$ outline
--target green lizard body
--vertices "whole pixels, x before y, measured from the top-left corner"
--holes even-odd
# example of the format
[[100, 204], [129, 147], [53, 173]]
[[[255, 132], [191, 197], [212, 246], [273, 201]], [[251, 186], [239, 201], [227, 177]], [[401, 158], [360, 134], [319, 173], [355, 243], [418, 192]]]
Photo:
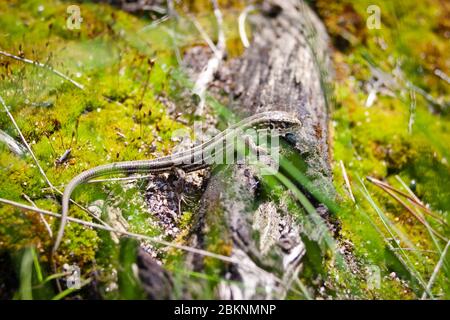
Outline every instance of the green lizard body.
[[60, 225], [53, 249], [54, 253], [58, 248], [62, 239], [68, 215], [70, 197], [75, 188], [79, 185], [97, 177], [114, 174], [153, 173], [160, 173], [170, 171], [176, 168], [180, 169], [186, 172], [192, 172], [206, 167], [212, 163], [215, 152], [222, 150], [224, 142], [232, 140], [241, 136], [244, 130], [251, 129], [271, 129], [276, 130], [280, 133], [300, 124], [298, 118], [294, 114], [278, 111], [260, 113], [247, 118], [228, 128], [206, 142], [188, 150], [179, 152], [163, 157], [150, 160], [126, 161], [107, 164], [95, 167], [85, 171], [73, 178], [65, 188], [62, 201], [62, 215]]

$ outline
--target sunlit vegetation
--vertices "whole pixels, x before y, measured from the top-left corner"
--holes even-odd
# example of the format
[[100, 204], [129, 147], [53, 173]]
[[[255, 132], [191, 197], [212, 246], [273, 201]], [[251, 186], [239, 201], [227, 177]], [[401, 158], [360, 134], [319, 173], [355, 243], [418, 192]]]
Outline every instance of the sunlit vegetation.
[[[333, 43], [331, 54], [335, 70], [331, 100], [330, 140], [333, 159], [334, 186], [339, 194], [335, 197], [312, 188], [298, 155], [285, 150], [280, 174], [262, 180], [263, 198], [285, 207], [304, 228], [302, 236], [307, 251], [301, 275], [287, 298], [294, 299], [326, 298], [391, 299], [450, 298], [448, 245], [450, 196], [449, 112], [450, 32], [448, 18], [450, 7], [445, 1], [318, 1], [307, 1], [324, 21]], [[184, 72], [179, 59], [187, 49], [195, 45], [208, 46], [191, 19], [196, 19], [215, 42], [216, 26], [209, 1], [187, 1], [178, 5], [179, 18], [158, 21], [162, 16], [134, 16], [108, 5], [83, 2], [81, 30], [66, 30], [67, 3], [59, 1], [0, 1], [0, 50], [50, 66], [83, 85], [83, 90], [46, 69], [0, 55], [0, 93], [50, 181], [60, 191], [76, 174], [94, 166], [114, 161], [147, 159], [169, 154], [176, 144], [171, 134], [178, 129], [190, 130], [194, 119], [191, 93], [192, 81]], [[49, 258], [53, 241], [40, 216], [10, 206], [0, 205], [0, 283], [7, 283], [8, 289], [0, 287], [0, 298], [30, 299], [35, 298], [72, 298], [139, 299], [145, 297], [133, 271], [138, 243], [130, 239], [116, 239], [108, 233], [69, 223], [55, 269]], [[114, 207], [120, 210], [129, 231], [182, 243], [194, 218], [195, 206], [184, 206], [178, 226], [182, 230], [177, 238], [164, 234], [156, 216], [145, 207], [145, 180], [130, 184], [114, 182], [82, 185], [74, 194], [74, 199], [84, 206], [99, 204], [99, 218], [111, 223], [107, 208]], [[30, 200], [40, 208], [60, 212], [60, 195], [49, 187], [30, 155], [18, 156], [0, 142], [0, 197], [24, 203]], [[205, 274], [184, 270], [183, 253], [172, 250], [156, 250], [158, 257], [174, 275], [174, 297], [181, 297], [188, 284], [193, 298], [213, 298], [216, 284], [221, 281], [222, 262], [207, 257]], [[223, 10], [229, 60], [244, 52], [235, 23], [245, 4], [240, 1], [219, 1]], [[58, 291], [54, 280], [63, 277], [58, 271], [66, 263], [76, 263], [82, 270], [82, 289]], [[206, 242], [207, 250], [228, 256], [231, 249], [218, 212]], [[311, 202], [317, 200], [327, 205], [339, 230], [335, 235], [329, 231], [323, 218], [317, 215]], [[377, 4], [381, 10], [381, 29], [366, 29], [367, 6]], [[208, 102], [222, 126], [234, 120], [225, 107], [209, 95]], [[0, 112], [0, 128], [20, 143], [20, 138], [6, 112]], [[70, 216], [96, 223], [96, 217], [72, 204]], [[58, 229], [58, 219], [45, 217], [54, 234]], [[380, 281], [374, 285], [371, 281], [373, 272], [379, 272]], [[70, 154], [62, 161], [57, 160], [70, 148]], [[316, 236], [317, 228], [325, 230], [319, 240]]]
[[[419, 4], [412, 1], [341, 1], [337, 2], [315, 1], [314, 6], [325, 23], [335, 46], [333, 56], [336, 72], [334, 95], [335, 102], [332, 125], [333, 129], [334, 175], [335, 183], [342, 196], [344, 210], [337, 213], [342, 223], [342, 236], [352, 243], [352, 252], [363, 266], [368, 267], [372, 264], [380, 267], [382, 277], [381, 288], [370, 293], [379, 298], [421, 298], [424, 284], [428, 282], [443, 252], [448, 240], [448, 211], [450, 204], [448, 153], [449, 134], [448, 130], [449, 82], [439, 76], [439, 72], [449, 75], [449, 54], [448, 5], [440, 1], [424, 1]], [[404, 199], [405, 203], [413, 209], [412, 213], [389, 193], [366, 180], [367, 176], [377, 178], [410, 195], [414, 194], [432, 211], [445, 222], [441, 224], [417, 206]], [[438, 298], [449, 298], [448, 255], [430, 291]], [[370, 14], [366, 9], [374, 3], [381, 9], [381, 29], [366, 29], [366, 20]], [[424, 215], [430, 226], [443, 234], [443, 239], [438, 238], [412, 215]], [[352, 191], [357, 203], [352, 202], [349, 187]], [[350, 184], [344, 182], [345, 170]]]

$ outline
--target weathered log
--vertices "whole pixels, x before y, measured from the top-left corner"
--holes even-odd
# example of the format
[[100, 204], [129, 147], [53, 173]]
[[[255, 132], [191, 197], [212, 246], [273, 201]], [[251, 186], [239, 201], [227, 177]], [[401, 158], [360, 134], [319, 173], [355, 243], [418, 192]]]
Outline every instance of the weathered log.
[[[215, 96], [220, 100], [225, 101], [236, 114], [243, 117], [263, 111], [278, 110], [295, 112], [303, 125], [290, 139], [306, 164], [306, 174], [317, 190], [329, 195], [334, 195], [329, 159], [328, 140], [328, 111], [326, 95], [330, 66], [328, 55], [328, 38], [324, 27], [311, 9], [301, 0], [272, 0], [262, 2], [258, 12], [249, 17], [253, 29], [251, 45], [241, 57], [222, 65], [211, 88], [219, 88], [227, 94]], [[261, 299], [284, 298], [301, 269], [301, 263], [306, 250], [300, 235], [303, 227], [293, 217], [286, 206], [259, 199], [258, 192], [259, 178], [252, 168], [242, 165], [233, 165], [213, 171], [201, 200], [190, 238], [191, 245], [229, 255], [241, 261], [239, 265], [222, 265], [222, 276], [224, 281], [217, 286], [216, 297], [222, 299], [257, 298]], [[168, 289], [162, 290], [165, 284], [172, 286], [171, 277], [161, 266], [143, 257], [140, 251], [140, 277], [150, 298], [163, 299], [170, 296]], [[201, 272], [205, 270], [205, 259], [200, 256], [187, 254], [186, 266]], [[124, 1], [118, 3], [126, 10], [132, 7], [140, 10], [145, 1]], [[327, 210], [323, 204], [315, 203], [318, 212], [326, 216]], [[196, 296], [194, 285], [192, 290], [186, 288], [186, 298]], [[194, 55], [187, 52], [185, 64], [190, 65], [189, 60]]]
[[[302, 127], [296, 131], [292, 140], [295, 148], [301, 155], [307, 166], [306, 173], [316, 188], [329, 195], [333, 194], [328, 146], [328, 111], [325, 91], [328, 75], [324, 72], [330, 69], [327, 54], [328, 40], [324, 27], [309, 7], [300, 0], [265, 1], [259, 13], [252, 16], [250, 20], [254, 30], [252, 43], [241, 58], [232, 61], [219, 72], [215, 86], [221, 88], [233, 99], [228, 103], [235, 113], [243, 117], [263, 111], [278, 110], [295, 112], [302, 123]], [[306, 251], [300, 236], [301, 226], [293, 219], [286, 207], [276, 205], [268, 201], [259, 201], [257, 193], [258, 178], [251, 168], [241, 165], [235, 165], [213, 173], [202, 198], [192, 242], [199, 247], [212, 248], [210, 243], [219, 242], [234, 257], [242, 261], [242, 265], [224, 266], [223, 279], [240, 281], [242, 286], [223, 281], [217, 288], [217, 297], [224, 299], [254, 299], [283, 298], [300, 270], [302, 258]], [[194, 267], [200, 271], [204, 266], [202, 257], [196, 257]], [[325, 211], [323, 204], [316, 204], [320, 211]]]

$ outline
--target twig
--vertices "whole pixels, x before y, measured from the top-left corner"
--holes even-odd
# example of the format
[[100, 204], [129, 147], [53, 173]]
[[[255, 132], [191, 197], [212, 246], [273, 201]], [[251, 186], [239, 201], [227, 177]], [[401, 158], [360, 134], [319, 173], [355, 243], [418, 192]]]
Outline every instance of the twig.
[[168, 9], [167, 7], [168, 14], [170, 17], [174, 17], [177, 16], [177, 11], [176, 13], [175, 6], [173, 0], [167, 0], [167, 5]]
[[[50, 238], [53, 238], [53, 234], [50, 226], [46, 220], [45, 219], [43, 214], [42, 213], [39, 215], [47, 230], [49, 234]], [[22, 194], [25, 199], [29, 202], [30, 202], [33, 207], [38, 208], [36, 204], [25, 194]]]
[[245, 27], [245, 23], [247, 16], [251, 11], [255, 10], [255, 8], [253, 5], [249, 5], [242, 11], [238, 18], [238, 22], [239, 32], [240, 38], [244, 47], [247, 48], [251, 45], [250, 44], [246, 33]]
[[4, 108], [6, 112], [13, 124], [19, 135], [20, 136], [23, 143], [26, 147], [33, 159], [41, 174], [51, 189], [55, 189], [55, 188], [48, 178], [43, 169], [40, 165], [39, 162], [35, 156], [30, 146], [23, 135], [20, 129], [5, 103], [2, 97], [0, 95], [0, 102]]
[[[399, 181], [402, 186], [409, 194], [414, 200], [414, 201], [408, 198], [408, 201], [417, 207], [417, 206], [423, 210], [427, 213], [433, 216], [433, 215], [432, 211], [427, 208], [423, 203], [414, 193], [406, 184], [401, 178], [401, 177], [397, 175], [395, 176], [397, 180], [398, 181]], [[437, 249], [439, 254], [442, 254], [442, 250], [440, 245], [433, 235], [430, 232], [430, 235]], [[446, 221], [443, 219], [436, 218], [437, 220], [442, 222], [442, 224], [446, 224], [448, 225]]]
[[391, 190], [387, 188], [382, 184], [375, 182], [377, 180], [370, 177], [367, 177], [368, 180], [380, 188], [387, 193], [396, 200], [409, 212], [420, 222], [425, 226], [437, 236], [443, 240], [447, 241], [449, 240], [432, 228], [425, 219], [421, 216], [420, 216], [410, 207]]
[[424, 206], [423, 202], [416, 196], [399, 175], [395, 175], [395, 177], [400, 183], [408, 192], [410, 195], [414, 200], [414, 201], [423, 206]]
[[[412, 90], [422, 96], [431, 106], [440, 110], [444, 110], [448, 109], [450, 105], [448, 101], [440, 102], [430, 94], [421, 88], [415, 85], [410, 81], [406, 79], [400, 66], [398, 65], [394, 70], [394, 76], [387, 73], [374, 63], [375, 59], [373, 59], [366, 53], [362, 56], [367, 62], [371, 68], [375, 70], [379, 76], [383, 77], [383, 84], [388, 87], [392, 87], [392, 82], [397, 83], [396, 87], [399, 85], [395, 78], [403, 82], [408, 89]], [[390, 83], [385, 82], [389, 81]]]
[[[422, 209], [429, 215], [443, 224], [448, 224], [443, 219], [434, 213], [428, 208], [424, 205], [422, 201], [410, 190], [407, 188], [411, 195], [409, 195], [395, 188], [384, 182], [372, 177], [367, 177], [368, 180], [373, 183], [381, 185], [390, 190], [404, 197], [410, 201], [413, 204], [420, 207]], [[403, 186], [406, 186], [402, 180], [400, 178], [400, 180]], [[399, 179], [398, 177], [397, 180]]]
[[354, 203], [356, 202], [351, 188], [350, 182], [348, 178], [347, 173], [343, 162], [341, 159], [340, 164], [342, 171], [344, 180], [349, 193], [351, 199]]
[[[405, 235], [396, 227], [376, 204], [370, 194], [361, 178], [358, 175], [357, 178], [362, 186], [363, 187], [359, 189], [378, 215], [381, 221], [385, 227], [391, 237], [394, 241], [396, 247], [399, 248], [400, 255], [398, 257], [402, 263], [408, 270], [412, 276], [414, 276], [421, 286], [423, 288], [426, 290], [426, 284], [421, 275], [417, 270], [411, 260], [403, 249], [400, 245], [400, 240], [402, 241], [410, 247], [415, 249], [416, 247], [409, 239], [409, 238]], [[367, 218], [374, 228], [382, 237], [384, 241], [391, 251], [394, 247], [390, 240], [386, 238], [384, 234], [377, 225], [364, 210], [359, 210], [363, 215], [367, 217]], [[427, 291], [431, 296], [433, 296], [431, 292]], [[394, 235], [396, 234], [398, 238]]]
[[410, 92], [410, 113], [408, 125], [408, 130], [409, 134], [412, 134], [412, 128], [415, 120], [416, 106], [416, 97], [415, 92], [416, 91], [412, 90]]
[[206, 32], [201, 25], [194, 16], [189, 16], [189, 18], [197, 29], [214, 54], [219, 54], [218, 50], [216, 46]]
[[168, 12], [165, 8], [158, 5], [147, 4], [145, 3], [149, 1], [138, 1], [130, 2], [122, 1], [122, 5], [121, 9], [127, 12], [133, 13], [145, 11], [151, 11], [155, 12], [159, 14], [165, 14]]
[[445, 81], [449, 84], [450, 84], [450, 77], [441, 70], [439, 69], [435, 69], [433, 73], [441, 79]]
[[9, 150], [18, 156], [22, 157], [25, 153], [25, 147], [23, 146], [19, 143], [15, 141], [15, 139], [10, 136], [5, 132], [0, 129], [0, 141], [4, 143], [8, 146]]
[[205, 103], [206, 99], [205, 95], [208, 84], [212, 81], [215, 73], [218, 69], [220, 63], [223, 59], [225, 52], [226, 46], [225, 39], [225, 35], [223, 29], [223, 19], [222, 14], [218, 5], [217, 0], [211, 0], [214, 8], [214, 14], [216, 18], [218, 31], [218, 40], [216, 46], [217, 50], [214, 54], [198, 77], [193, 89], [193, 93], [199, 96], [200, 101], [195, 112], [196, 115], [203, 115], [204, 111]]
[[[172, 41], [172, 44], [174, 48], [175, 54], [178, 64], [178, 65], [182, 66], [182, 59], [180, 51], [178, 47], [176, 39], [177, 35], [175, 31], [174, 30], [173, 25], [171, 22], [169, 28], [170, 29], [164, 28], [170, 36]], [[176, 10], [173, 0], [167, 0], [167, 6], [168, 18], [169, 18], [176, 21], [177, 22], [179, 17]]]
[[[144, 175], [134, 175], [122, 177], [111, 178], [97, 179], [93, 179], [86, 182], [84, 182], [88, 184], [95, 183], [113, 182], [120, 181], [128, 181], [144, 179], [154, 177], [155, 174], [148, 174]], [[64, 187], [67, 185], [63, 184], [61, 184], [57, 186], [60, 187]], [[43, 190], [48, 190], [51, 188], [46, 187], [41, 189]]]
[[426, 298], [427, 294], [427, 292], [431, 292], [431, 289], [433, 285], [438, 273], [442, 266], [450, 244], [450, 241], [448, 241], [440, 258], [436, 266], [435, 267], [431, 277], [426, 287], [426, 289], [423, 293], [421, 298], [422, 300]]
[[434, 250], [424, 250], [412, 248], [398, 247], [400, 248], [392, 248], [392, 250], [399, 250], [412, 251], [419, 252], [430, 253], [439, 254], [439, 252]]
[[142, 32], [145, 31], [149, 29], [153, 29], [154, 28], [163, 22], [169, 19], [169, 15], [164, 15], [164, 16], [154, 21], [150, 24], [146, 26], [145, 26], [138, 32]]
[[406, 79], [406, 83], [407, 87], [411, 89], [421, 95], [430, 104], [435, 107], [437, 107], [441, 110], [445, 110], [449, 107], [449, 103], [447, 102], [440, 103], [439, 101], [430, 94], [421, 88], [415, 85], [411, 82], [407, 80]]
[[[55, 191], [61, 195], [64, 193], [54, 186], [47, 176], [33, 152], [30, 146], [23, 135], [20, 129], [5, 103], [2, 97], [0, 95], [0, 102], [8, 115], [20, 136], [23, 143], [32, 157], [37, 167], [52, 192]], [[88, 213], [97, 220], [106, 226], [107, 224], [97, 217], [91, 212], [82, 206], [71, 199], [70, 201], [74, 204]]]
[[35, 61], [25, 58], [20, 57], [0, 50], [0, 54], [11, 58], [16, 60], [44, 68], [47, 69], [65, 80], [68, 81], [78, 88], [82, 90], [84, 90], [84, 86], [81, 84], [70, 78], [59, 71], [55, 69], [48, 65]]
[[56, 161], [55, 160], [56, 164], [60, 165], [64, 163], [69, 157], [72, 150], [70, 147], [69, 149], [67, 149]]
[[401, 178], [400, 176], [396, 175], [396, 179], [401, 183], [404, 188], [408, 191], [409, 195], [402, 192], [400, 190], [394, 189], [392, 190], [402, 195], [407, 198], [410, 202], [419, 207], [425, 212], [443, 224], [448, 224], [447, 222], [429, 209], [414, 193], [406, 184]]

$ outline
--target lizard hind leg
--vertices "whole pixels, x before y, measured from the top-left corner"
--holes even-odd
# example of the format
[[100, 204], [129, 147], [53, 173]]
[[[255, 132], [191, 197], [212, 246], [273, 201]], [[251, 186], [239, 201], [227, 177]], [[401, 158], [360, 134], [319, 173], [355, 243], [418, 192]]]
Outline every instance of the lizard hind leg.
[[181, 214], [181, 204], [182, 202], [186, 204], [187, 204], [188, 199], [184, 192], [185, 190], [185, 179], [186, 173], [183, 169], [175, 167], [172, 170], [176, 178], [176, 180], [172, 183], [174, 184], [175, 194], [177, 198], [178, 204], [178, 216], [182, 215]]

